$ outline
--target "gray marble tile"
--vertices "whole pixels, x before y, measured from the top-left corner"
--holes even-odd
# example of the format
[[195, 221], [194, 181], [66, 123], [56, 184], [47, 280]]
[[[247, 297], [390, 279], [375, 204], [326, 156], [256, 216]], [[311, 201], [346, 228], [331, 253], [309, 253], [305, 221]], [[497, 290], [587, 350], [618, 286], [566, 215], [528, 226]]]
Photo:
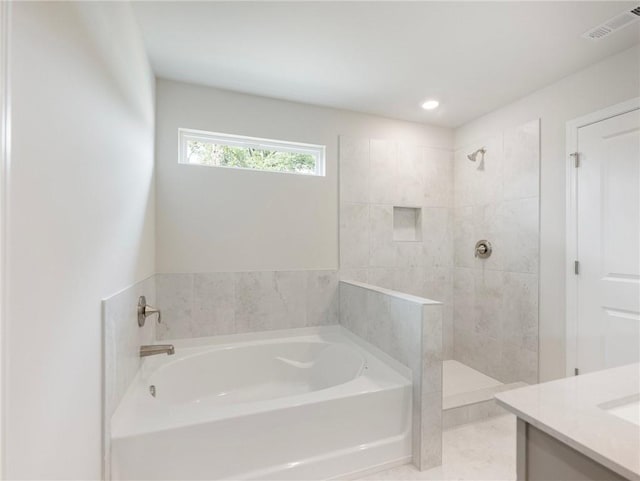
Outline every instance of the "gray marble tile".
[[358, 137], [341, 135], [339, 138], [339, 158], [341, 163], [344, 159], [350, 161], [363, 162], [367, 162], [369, 158], [369, 139], [364, 137]]
[[156, 277], [156, 286], [157, 307], [161, 310], [162, 316], [162, 323], [158, 325], [157, 334], [158, 339], [183, 338], [187, 338], [192, 336], [192, 326], [194, 283], [194, 274], [158, 274]]
[[427, 264], [428, 258], [425, 254], [425, 247], [423, 242], [396, 242], [395, 245], [396, 253], [395, 258], [396, 260], [395, 265], [400, 268], [407, 267], [425, 267], [432, 264]]
[[396, 141], [371, 139], [370, 144], [370, 202], [376, 204], [382, 204], [391, 205], [398, 204], [399, 200], [396, 196], [398, 179], [397, 166], [397, 145]]
[[475, 331], [478, 335], [489, 337], [493, 339], [499, 339], [503, 325], [503, 303], [504, 281], [504, 273], [500, 271], [484, 270], [474, 270], [475, 280]]
[[504, 131], [504, 199], [512, 199], [539, 197], [540, 142], [540, 123], [538, 119]]
[[382, 287], [389, 289], [395, 289], [395, 274], [397, 270], [396, 268], [368, 268], [368, 283], [375, 286]]
[[422, 390], [423, 394], [441, 393], [443, 389], [443, 367], [442, 363], [443, 359], [442, 353], [443, 337], [443, 314], [441, 305], [429, 305], [423, 306], [422, 323]]
[[539, 249], [539, 198], [534, 198], [504, 201], [505, 214], [504, 219], [505, 224], [504, 231], [504, 269], [508, 271], [534, 273], [538, 273]]
[[155, 279], [151, 277], [134, 285], [103, 301], [103, 327], [105, 335], [105, 359], [106, 379], [105, 392], [109, 415], [111, 415], [137, 372], [141, 364], [139, 353], [140, 345], [151, 344], [155, 338], [157, 326], [155, 317], [148, 318], [144, 327], [139, 327], [137, 320], [137, 305], [139, 296], [144, 295], [150, 305], [154, 305], [156, 300], [155, 292], [156, 288]]
[[500, 134], [486, 139], [475, 147], [476, 148], [483, 146], [487, 149], [483, 161], [480, 156], [477, 162], [467, 161], [473, 170], [472, 180], [477, 188], [473, 190], [475, 197], [472, 205], [476, 205], [499, 202], [503, 197], [503, 136]]
[[454, 334], [453, 309], [452, 305], [443, 305], [443, 360], [447, 360], [454, 359], [454, 343], [455, 339]]
[[340, 210], [340, 268], [363, 268], [369, 266], [369, 204], [341, 203]]
[[433, 467], [438, 466], [442, 463], [442, 393], [432, 393], [423, 395], [423, 399], [421, 427], [422, 437], [420, 464], [419, 466], [421, 470], [426, 470]]
[[235, 285], [233, 273], [206, 273], [204, 274], [194, 274], [194, 288], [192, 317], [188, 337], [210, 336], [237, 333], [235, 322]]
[[518, 382], [522, 381], [528, 384], [536, 384], [538, 381], [538, 355], [537, 351], [532, 351], [525, 349], [519, 349], [511, 343], [505, 343], [502, 348], [501, 379], [504, 383]]
[[[392, 356], [397, 358], [398, 353], [393, 349], [394, 343], [392, 337], [393, 329], [389, 296], [378, 292], [367, 290], [366, 295], [366, 318], [367, 320], [366, 339], [373, 344]], [[402, 362], [402, 359], [398, 359]]]
[[413, 415], [412, 422], [414, 463], [421, 466], [427, 467], [441, 463], [441, 447], [439, 443], [441, 438], [442, 366], [442, 305], [423, 306], [422, 304], [399, 298], [361, 287], [340, 283], [340, 324], [363, 338], [410, 368], [413, 374]]
[[453, 304], [453, 267], [436, 266], [426, 269], [427, 277], [422, 297], [442, 302], [452, 308]]
[[[454, 158], [454, 202], [455, 206], [472, 206], [498, 202], [503, 199], [503, 156], [502, 135], [496, 135], [470, 145], [456, 152]], [[477, 161], [472, 163], [466, 155], [484, 146], [486, 151], [483, 161], [480, 155]]]
[[505, 242], [505, 231], [510, 228], [505, 212], [506, 208], [504, 202], [497, 202], [472, 207], [472, 215], [474, 224], [472, 237], [469, 242], [465, 245], [466, 250], [465, 255], [468, 259], [475, 255], [475, 243], [479, 240], [486, 239], [492, 244], [492, 253], [490, 257], [485, 259], [474, 256], [473, 263], [474, 267], [482, 269], [503, 269], [506, 255]]
[[503, 312], [502, 320], [503, 324], [502, 329], [504, 342], [513, 343], [516, 348], [538, 351], [538, 275], [506, 272], [504, 276], [504, 292], [502, 308]]
[[393, 207], [381, 205], [370, 205], [369, 242], [369, 267], [396, 267], [396, 247], [393, 240]]
[[433, 207], [423, 207], [422, 212], [422, 222], [423, 254], [425, 258], [425, 265], [444, 266], [452, 266], [454, 249], [453, 240], [453, 212], [451, 208]]
[[453, 204], [453, 184], [454, 180], [453, 173], [454, 161], [452, 152], [447, 150], [424, 148], [425, 187], [422, 205], [430, 207], [451, 207]]
[[339, 168], [340, 174], [339, 178], [340, 186], [340, 202], [357, 202], [364, 203], [369, 202], [370, 179], [369, 156], [369, 139], [340, 136], [340, 145]]
[[336, 272], [328, 270], [326, 271], [306, 271], [306, 325], [311, 326], [330, 325], [338, 323], [338, 281]]
[[368, 283], [368, 269], [364, 268], [341, 268], [339, 272], [339, 280], [349, 280], [361, 282]]
[[454, 189], [453, 204], [456, 209], [475, 205], [477, 196], [477, 185], [475, 180], [477, 165], [471, 162], [467, 159], [467, 155], [475, 149], [471, 147], [455, 151], [453, 165]]
[[270, 271], [268, 272], [248, 272], [235, 274], [235, 316], [238, 332], [248, 332], [306, 326], [306, 271]]
[[[473, 269], [463, 268], [454, 268], [453, 290], [454, 294], [454, 304], [453, 308], [454, 322], [457, 328], [472, 332], [475, 326], [475, 306], [476, 302], [475, 293], [475, 273]], [[458, 340], [456, 332], [456, 341]]]
[[149, 304], [156, 305], [156, 282], [154, 277], [150, 277], [102, 301], [103, 359], [104, 372], [103, 379], [103, 403], [102, 407], [103, 439], [105, 450], [103, 464], [103, 473], [108, 480], [110, 473], [110, 466], [111, 418], [127, 389], [133, 380], [141, 365], [141, 359], [139, 355], [139, 346], [153, 343], [156, 335], [156, 321], [154, 317], [149, 318], [143, 327], [138, 326], [137, 315], [137, 307], [138, 299], [141, 295], [145, 296]]
[[420, 267], [406, 267], [408, 268], [396, 269], [394, 275], [394, 290], [418, 296], [424, 296], [426, 283], [427, 283], [428, 275], [427, 269]]
[[339, 285], [339, 323], [357, 335], [368, 341], [367, 296], [367, 291], [359, 287], [340, 282]]
[[386, 322], [391, 326], [389, 336], [390, 348], [387, 353], [409, 367], [415, 372], [419, 371], [422, 367], [420, 361], [422, 357], [421, 335], [422, 333], [422, 306], [403, 299], [393, 298], [388, 298], [389, 309], [389, 317]]
[[454, 208], [453, 217], [453, 236], [454, 258], [454, 265], [457, 267], [474, 267], [476, 262], [474, 254], [475, 250], [475, 244], [477, 240], [475, 229], [476, 221], [474, 217], [474, 209], [470, 206]]
[[403, 142], [397, 143], [397, 174], [396, 181], [394, 186], [396, 190], [394, 197], [395, 202], [400, 205], [418, 206], [423, 204], [425, 193], [426, 161], [426, 157], [424, 149], [414, 145]]

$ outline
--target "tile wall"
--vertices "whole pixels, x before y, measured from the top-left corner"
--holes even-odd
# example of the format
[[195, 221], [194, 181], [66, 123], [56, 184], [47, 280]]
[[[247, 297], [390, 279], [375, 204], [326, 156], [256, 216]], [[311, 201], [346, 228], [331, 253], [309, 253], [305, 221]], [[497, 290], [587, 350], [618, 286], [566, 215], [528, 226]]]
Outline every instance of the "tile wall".
[[[539, 121], [535, 120], [473, 144], [455, 153], [454, 168], [454, 187], [453, 236], [454, 258], [453, 293], [454, 359], [506, 383], [521, 381], [535, 384], [538, 376], [538, 282], [539, 240], [539, 166], [540, 148]], [[475, 241], [485, 238], [492, 243], [493, 253], [489, 259], [474, 258]], [[486, 155], [472, 163], [466, 155], [482, 147], [486, 148]]]
[[341, 281], [339, 286], [340, 308], [340, 324], [410, 368], [413, 374], [413, 411], [412, 416], [413, 448], [413, 462], [421, 470], [440, 465], [442, 460], [442, 312], [443, 306], [439, 303], [380, 289], [366, 284], [347, 281]]
[[[359, 281], [443, 302], [444, 348], [445, 360], [453, 357], [453, 260], [452, 217], [453, 195], [453, 154], [449, 151], [436, 149], [390, 140], [359, 138], [341, 136], [340, 144], [340, 278]], [[411, 214], [405, 207], [419, 210], [419, 231], [414, 240], [396, 240], [413, 238], [397, 231], [398, 226], [403, 224], [403, 219], [394, 218], [394, 206], [396, 216]]]
[[158, 327], [157, 336], [158, 340], [210, 336], [257, 331], [338, 324], [338, 276], [336, 271], [330, 270], [313, 271], [284, 271], [230, 272], [191, 274], [156, 274], [158, 306], [163, 313], [163, 321]]
[[156, 278], [152, 276], [102, 301], [104, 371], [103, 376], [103, 430], [105, 450], [105, 461], [103, 459], [104, 479], [109, 479], [109, 464], [106, 460], [110, 458], [110, 420], [124, 394], [136, 375], [141, 365], [142, 361], [139, 355], [140, 345], [153, 344], [156, 338], [156, 316], [149, 317], [142, 328], [138, 326], [137, 315], [137, 306], [139, 297], [145, 295], [148, 304], [154, 306], [156, 302]]

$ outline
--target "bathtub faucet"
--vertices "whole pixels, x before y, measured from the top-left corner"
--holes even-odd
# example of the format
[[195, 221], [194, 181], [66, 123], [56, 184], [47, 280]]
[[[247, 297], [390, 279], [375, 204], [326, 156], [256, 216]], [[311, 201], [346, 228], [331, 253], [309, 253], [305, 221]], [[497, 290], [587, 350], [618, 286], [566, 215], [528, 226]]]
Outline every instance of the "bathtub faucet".
[[162, 354], [166, 353], [167, 355], [171, 355], [175, 354], [175, 350], [173, 345], [169, 344], [159, 345], [144, 345], [140, 347], [140, 357], [143, 357], [155, 355]]

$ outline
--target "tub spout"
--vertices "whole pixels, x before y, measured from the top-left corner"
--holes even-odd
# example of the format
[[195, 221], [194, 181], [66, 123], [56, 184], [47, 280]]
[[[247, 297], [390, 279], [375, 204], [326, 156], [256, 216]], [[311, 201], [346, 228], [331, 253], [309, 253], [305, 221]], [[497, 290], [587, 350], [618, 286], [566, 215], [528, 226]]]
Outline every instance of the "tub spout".
[[170, 344], [164, 345], [144, 345], [140, 347], [140, 357], [144, 357], [153, 355], [164, 354], [171, 355], [175, 354], [174, 346]]

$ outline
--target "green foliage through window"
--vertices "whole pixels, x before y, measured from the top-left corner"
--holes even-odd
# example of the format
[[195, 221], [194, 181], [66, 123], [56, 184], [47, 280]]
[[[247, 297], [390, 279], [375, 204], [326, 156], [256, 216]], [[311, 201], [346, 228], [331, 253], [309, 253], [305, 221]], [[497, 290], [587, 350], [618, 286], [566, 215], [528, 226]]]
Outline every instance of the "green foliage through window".
[[201, 165], [231, 167], [262, 170], [306, 174], [316, 174], [316, 159], [314, 155], [307, 153], [299, 153], [256, 148], [231, 146], [189, 139], [186, 146], [186, 163]]

